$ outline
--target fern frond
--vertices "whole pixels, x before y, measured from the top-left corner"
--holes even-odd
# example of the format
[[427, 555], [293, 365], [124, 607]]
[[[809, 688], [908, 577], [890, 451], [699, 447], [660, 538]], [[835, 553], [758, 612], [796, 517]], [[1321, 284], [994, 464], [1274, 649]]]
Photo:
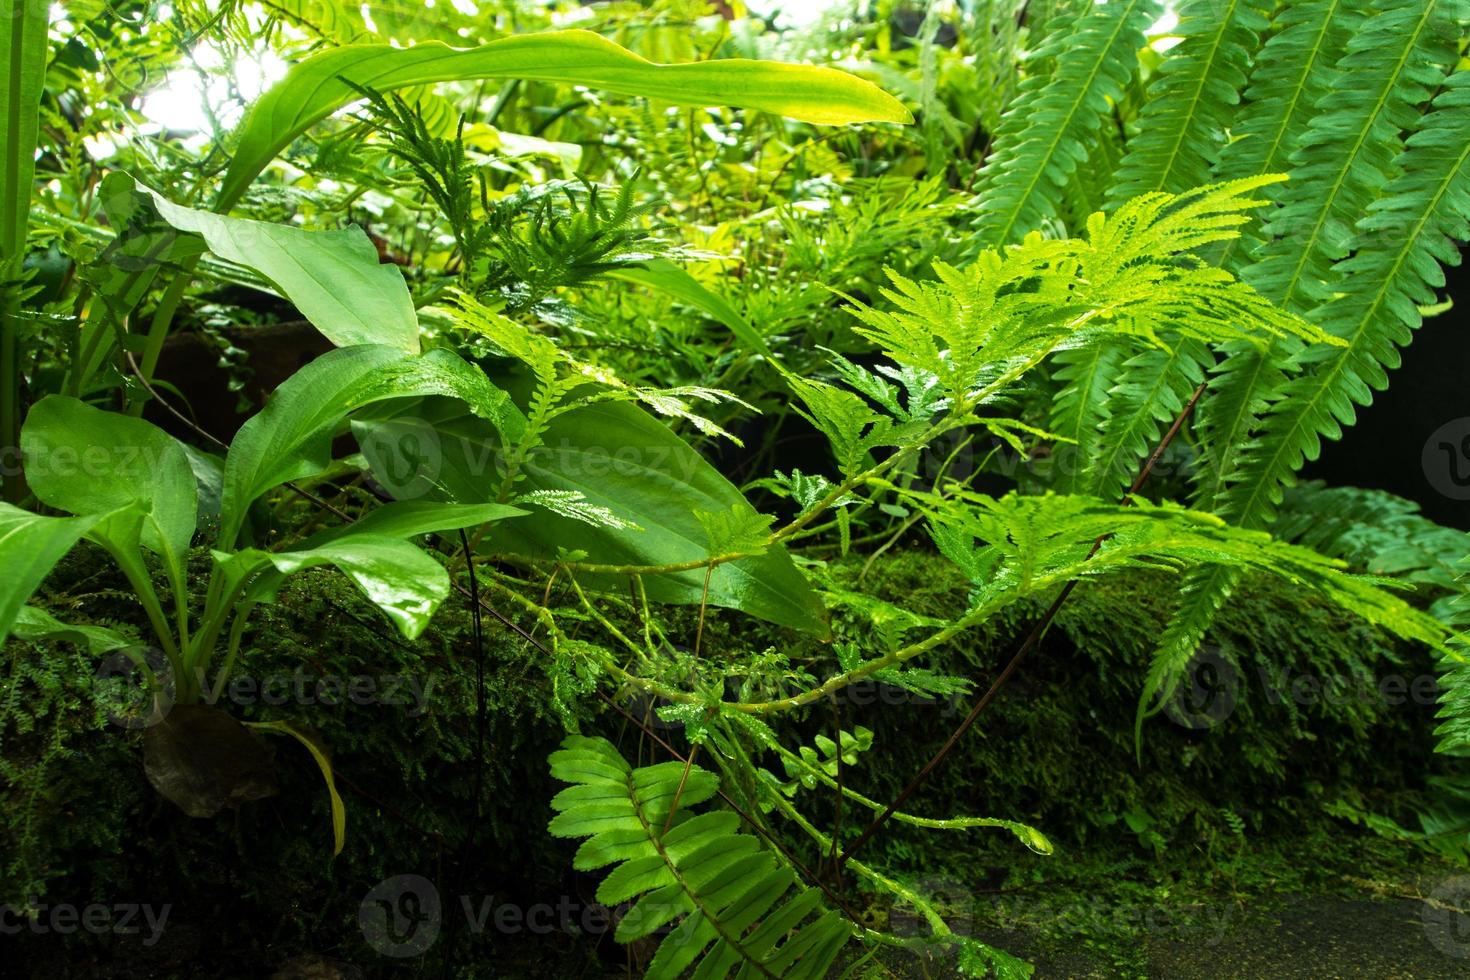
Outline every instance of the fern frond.
[[[1272, 537], [1268, 533], [1233, 527], [1215, 516], [1168, 503], [1155, 504], [1135, 497], [1129, 507], [1084, 496], [1024, 496], [1013, 493], [1000, 498], [960, 490], [953, 495], [969, 506], [960, 511], [950, 508], [933, 519], [951, 535], [964, 535], [975, 549], [976, 560], [962, 563], [962, 567], [983, 570], [984, 580], [976, 582], [975, 605], [983, 606], [998, 599], [1038, 593], [1079, 577], [1089, 577], [1137, 567], [1181, 569], [1197, 565], [1214, 565], [1275, 575], [1315, 590], [1347, 610], [1409, 639], [1442, 648], [1447, 633], [1439, 622], [1383, 589], [1384, 580], [1350, 574], [1342, 562]], [[1092, 551], [1098, 537], [1104, 541]]]
[[1109, 500], [1132, 484], [1141, 462], [1158, 442], [1165, 428], [1179, 415], [1193, 391], [1203, 378], [1204, 365], [1209, 359], [1209, 349], [1200, 341], [1182, 341], [1171, 350], [1147, 349], [1135, 355], [1124, 364], [1119, 379], [1106, 395], [1110, 408], [1102, 423], [1097, 441], [1100, 451], [1090, 459], [1077, 486], [1083, 491]]
[[1087, 161], [1089, 142], [1138, 66], [1137, 52], [1144, 42], [1144, 30], [1157, 14], [1155, 0], [1111, 0], [1086, 7], [1066, 29], [1052, 33], [1031, 58], [1038, 63], [1054, 59], [1052, 73], [1033, 75], [1023, 82], [996, 135], [995, 150], [982, 169], [975, 245], [982, 248], [1008, 245], [1056, 216], [1055, 204], [1079, 164]]
[[515, 502], [537, 506], [564, 517], [580, 521], [595, 527], [602, 527], [620, 530], [642, 530], [640, 526], [617, 516], [607, 507], [589, 502], [581, 491], [544, 489], [520, 493], [514, 498]]
[[617, 864], [598, 888], [596, 899], [609, 907], [634, 902], [616, 926], [615, 939], [626, 944], [679, 922], [662, 940], [645, 976], [673, 980], [692, 968], [692, 977], [709, 980], [732, 976], [822, 980], [853, 933], [853, 926], [837, 912], [822, 909], [820, 891], [799, 886], [795, 873], [751, 835], [739, 833], [740, 818], [734, 812], [714, 810], [694, 815], [691, 809], [711, 799], [719, 790], [718, 776], [697, 766], [672, 762], [633, 769], [606, 739], [569, 736], [550, 758], [552, 776], [574, 785], [555, 796], [550, 832], [557, 837], [587, 837], [576, 853], [573, 867], [586, 871]]
[[1398, 366], [1399, 350], [1423, 320], [1416, 304], [1432, 303], [1435, 289], [1445, 283], [1441, 265], [1459, 262], [1454, 241], [1470, 237], [1470, 84], [1470, 71], [1456, 72], [1394, 165], [1397, 175], [1358, 223], [1358, 233], [1351, 243], [1357, 253], [1337, 266], [1338, 294], [1313, 314], [1316, 320], [1348, 346], [1326, 357], [1312, 349], [1301, 354], [1306, 373], [1289, 381], [1265, 417], [1260, 437], [1240, 455], [1240, 472], [1223, 499], [1225, 514], [1249, 526], [1261, 526], [1270, 520], [1284, 488], [1305, 460], [1318, 457], [1322, 438], [1335, 439], [1355, 418], [1357, 406], [1370, 403], [1373, 391], [1387, 387], [1387, 369]]
[[[1367, 0], [1323, 0], [1284, 5], [1273, 24], [1275, 32], [1256, 57], [1244, 105], [1230, 119], [1231, 139], [1221, 150], [1214, 172], [1217, 178], [1239, 179], [1288, 169], [1288, 162], [1300, 145], [1318, 100], [1330, 91], [1339, 78], [1336, 64], [1348, 37], [1359, 27]], [[1290, 342], [1275, 341], [1264, 347], [1254, 344], [1226, 343], [1224, 360], [1214, 376], [1199, 413], [1197, 429], [1213, 463], [1204, 470], [1207, 475], [1230, 471], [1235, 450], [1243, 443], [1254, 418], [1281, 393], [1286, 377], [1279, 364], [1297, 348]], [[1240, 235], [1202, 250], [1202, 256], [1220, 267], [1233, 270], [1262, 238], [1258, 225], [1254, 221], [1241, 226]], [[1294, 172], [1292, 184], [1265, 188], [1265, 195], [1274, 203], [1304, 175]], [[1219, 486], [1199, 490], [1196, 505], [1211, 508]]]
[[1166, 503], [1157, 505], [1135, 497], [1127, 507], [1084, 496], [1021, 496], [1013, 493], [998, 499], [961, 490], [951, 495], [967, 505], [962, 509], [919, 503], [929, 511], [941, 552], [964, 570], [976, 587], [971, 597], [972, 616], [990, 615], [1023, 598], [1047, 595], [1067, 582], [1139, 567], [1190, 571], [1184, 586], [1188, 615], [1175, 615], [1151, 664], [1140, 703], [1139, 721], [1167, 701], [1198, 647], [1199, 640], [1229, 593], [1226, 585], [1248, 571], [1273, 575], [1313, 590], [1346, 611], [1403, 638], [1445, 652], [1449, 635], [1443, 624], [1386, 590], [1387, 580], [1351, 574], [1340, 561], [1256, 531], [1231, 526], [1215, 516]]
[[[1230, 129], [1260, 33], [1269, 25], [1255, 0], [1191, 0], [1181, 7], [1178, 31], [1185, 39], [1167, 53], [1137, 120], [1135, 132], [1107, 192], [1110, 205], [1150, 191], [1179, 191], [1208, 182], [1215, 159], [1226, 149]], [[1088, 459], [1090, 472], [1071, 489], [1108, 496], [1128, 485], [1139, 462], [1206, 370], [1214, 364], [1214, 355], [1202, 344], [1164, 354], [1149, 351], [1136, 356], [1120, 369], [1110, 401], [1118, 404], [1093, 422], [1102, 432], [1107, 460]], [[1232, 238], [1201, 251], [1205, 257], [1230, 245], [1238, 239]], [[1269, 172], [1255, 170], [1231, 176], [1249, 177]]]
[[1213, 342], [1280, 336], [1328, 342], [1332, 339], [1300, 318], [1278, 310], [1227, 273], [1196, 260], [1189, 251], [1233, 235], [1245, 212], [1261, 203], [1249, 194], [1277, 178], [1265, 177], [1200, 188], [1181, 195], [1149, 194], [1125, 203], [1112, 216], [1097, 212], [1087, 220], [1085, 239], [1048, 240], [1032, 235], [1021, 245], [984, 253], [964, 270], [936, 263], [937, 283], [917, 283], [891, 273], [895, 288], [882, 291], [894, 311], [855, 305], [854, 312], [862, 324], [854, 329], [900, 364], [935, 375], [951, 399], [1000, 388], [1053, 351], [1113, 337], [1164, 346], [1160, 335]]
[[1452, 625], [1451, 603], [1470, 583], [1462, 578], [1462, 564], [1470, 549], [1470, 533], [1439, 525], [1420, 514], [1418, 504], [1380, 490], [1351, 487], [1326, 487], [1317, 480], [1287, 490], [1271, 532], [1276, 536], [1342, 560], [1370, 574], [1395, 577], [1423, 588], [1425, 597], [1441, 593], [1428, 610], [1442, 621]]
[[[1293, 348], [1231, 350], [1214, 379], [1200, 432], [1207, 465], [1195, 501], [1246, 527], [1269, 526], [1284, 490], [1305, 460], [1318, 457], [1322, 437], [1335, 438], [1387, 380], [1385, 368], [1397, 366], [1397, 348], [1421, 320], [1413, 302], [1424, 302], [1444, 280], [1436, 263], [1454, 260], [1447, 238], [1464, 237], [1470, 181], [1463, 73], [1457, 73], [1397, 160], [1387, 160], [1401, 127], [1415, 124], [1416, 107], [1442, 79], [1451, 57], [1451, 25], [1459, 15], [1449, 3], [1389, 3], [1353, 38], [1338, 68], [1342, 76], [1303, 138], [1290, 187], [1268, 230], [1282, 236], [1264, 248], [1261, 261], [1243, 274], [1275, 299], [1298, 308], [1314, 296], [1328, 300], [1312, 317], [1349, 345], [1328, 357]], [[1160, 661], [1179, 664], [1191, 654], [1237, 578], [1227, 570], [1190, 574], [1182, 587], [1180, 607], [1161, 641]], [[1285, 374], [1283, 350], [1308, 370], [1295, 378]], [[1324, 263], [1351, 252], [1353, 257], [1323, 271]], [[1360, 227], [1357, 236], [1348, 237], [1343, 225]]]
[[1458, 632], [1451, 649], [1440, 660], [1440, 705], [1436, 715], [1440, 722], [1436, 727], [1437, 751], [1457, 755], [1470, 755], [1470, 582], [1453, 599], [1449, 611], [1449, 620]]
[[1102, 429], [1112, 418], [1113, 404], [1110, 394], [1127, 357], [1126, 348], [1115, 342], [1101, 342], [1093, 345], [1059, 352], [1053, 360], [1058, 367], [1052, 380], [1062, 387], [1053, 402], [1050, 424], [1052, 431], [1070, 443], [1054, 451], [1055, 466], [1049, 486], [1059, 493], [1077, 492], [1086, 485], [1085, 474], [1092, 466], [1094, 458], [1108, 447], [1101, 436]]
[[1226, 137], [1234, 105], [1238, 104], [1259, 34], [1268, 23], [1259, 9], [1262, 0], [1188, 0], [1180, 5], [1178, 33], [1184, 40], [1168, 52], [1150, 87], [1132, 138], [1107, 195], [1111, 205], [1153, 191], [1178, 192], [1211, 182], [1211, 166]]
[[[1303, 0], [1282, 5], [1271, 25], [1273, 33], [1256, 56], [1243, 103], [1230, 121], [1231, 139], [1221, 150], [1212, 175], [1217, 181], [1287, 171], [1292, 154], [1297, 150], [1318, 102], [1337, 81], [1336, 63], [1342, 54], [1348, 37], [1358, 29], [1369, 0]], [[1232, 272], [1263, 239], [1255, 224], [1243, 226], [1240, 238], [1224, 242], [1206, 254], [1214, 263]], [[1276, 198], [1280, 189], [1266, 196]]]
[[1322, 99], [1293, 159], [1292, 177], [1267, 225], [1268, 243], [1242, 277], [1274, 301], [1301, 313], [1330, 298], [1340, 279], [1331, 266], [1349, 253], [1354, 225], [1387, 182], [1401, 131], [1413, 129], [1421, 106], [1443, 82], [1447, 67], [1455, 63], [1454, 0], [1387, 0], [1348, 41], [1345, 56], [1339, 61], [1337, 85]]

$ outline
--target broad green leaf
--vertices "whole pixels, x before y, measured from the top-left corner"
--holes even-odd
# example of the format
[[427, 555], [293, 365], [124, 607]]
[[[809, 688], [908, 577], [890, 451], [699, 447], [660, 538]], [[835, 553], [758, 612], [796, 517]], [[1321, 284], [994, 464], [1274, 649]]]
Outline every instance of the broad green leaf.
[[[370, 535], [403, 539], [427, 533], [452, 531], [525, 515], [527, 510], [497, 503], [461, 504], [430, 500], [394, 501], [377, 508], [352, 523], [333, 526], [310, 536], [292, 550], [298, 551], [311, 550], [341, 539], [362, 535]], [[285, 574], [277, 569], [267, 569], [252, 585], [252, 593], [274, 594]]]
[[221, 548], [231, 548], [251, 503], [262, 494], [283, 483], [316, 475], [330, 465], [332, 437], [351, 411], [380, 400], [433, 394], [457, 397], [498, 430], [516, 433], [524, 421], [506, 394], [490, 384], [482, 372], [447, 350], [437, 349], [418, 357], [383, 345], [366, 345], [333, 350], [307, 365], [280, 386], [263, 409], [240, 428], [227, 454], [221, 496]]
[[320, 769], [328, 791], [333, 831], [333, 856], [339, 855], [344, 846], [346, 815], [344, 803], [336, 787], [331, 761], [325, 749], [310, 735], [284, 721], [277, 720], [264, 722], [245, 722], [246, 727], [259, 731], [268, 731], [291, 736], [306, 748]]
[[236, 152], [221, 187], [218, 210], [228, 210], [265, 166], [284, 148], [316, 122], [359, 97], [361, 87], [385, 91], [440, 81], [487, 78], [513, 78], [589, 86], [622, 95], [642, 96], [682, 105], [739, 107], [771, 112], [812, 123], [835, 124], [881, 121], [907, 123], [911, 116], [898, 101], [863, 79], [829, 68], [742, 59], [715, 60], [675, 65], [654, 64], [589, 31], [573, 30], [505, 37], [474, 48], [456, 49], [433, 41], [406, 48], [387, 45], [353, 45], [326, 50], [298, 64], [255, 104], [239, 130]]
[[248, 548], [230, 555], [214, 552], [228, 581], [238, 581], [256, 571], [273, 568], [280, 576], [264, 574], [248, 585], [242, 600], [247, 603], [271, 602], [283, 577], [315, 567], [331, 565], [346, 575], [360, 590], [392, 620], [406, 638], [413, 639], [422, 633], [436, 608], [450, 592], [450, 580], [443, 566], [429, 554], [401, 539], [373, 534], [351, 534], [316, 548], [275, 553]]
[[94, 516], [64, 518], [35, 515], [9, 504], [0, 503], [0, 569], [5, 570], [0, 576], [0, 643], [8, 635], [23, 606], [56, 564], [98, 519]]
[[19, 254], [24, 244], [34, 172], [40, 102], [45, 74], [48, 32], [48, 5], [29, 0], [0, 0], [0, 109], [0, 165], [3, 169], [0, 185], [3, 213], [0, 223], [0, 265]]
[[88, 625], [74, 625], [63, 623], [46, 611], [33, 606], [23, 606], [11, 629], [12, 635], [22, 640], [31, 641], [58, 639], [84, 645], [94, 655], [132, 646], [135, 641], [112, 629]]
[[[555, 420], [546, 431], [544, 447], [530, 455], [520, 491], [571, 491], [640, 529], [598, 526], [537, 508], [528, 515], [496, 526], [488, 539], [490, 552], [556, 559], [561, 551], [585, 551], [588, 561], [603, 564], [666, 565], [707, 559], [709, 535], [698, 513], [756, 514], [737, 489], [673, 432], [637, 406], [611, 402], [573, 410]], [[823, 636], [827, 633], [824, 606], [779, 545], [759, 556], [716, 565], [709, 582], [708, 603]], [[472, 501], [492, 498], [500, 484], [498, 444], [490, 427], [450, 405], [419, 407], [415, 425], [433, 426], [438, 451], [433, 494], [441, 499]], [[401, 465], [394, 421], [354, 421], [354, 430], [375, 472]], [[705, 569], [644, 576], [649, 596], [659, 601], [694, 604], [703, 596]], [[588, 583], [626, 588], [620, 577], [586, 576]]]
[[393, 501], [377, 508], [350, 524], [324, 531], [321, 535], [330, 535], [329, 540], [348, 532], [404, 538], [427, 533], [451, 531], [528, 514], [523, 508], [497, 503], [462, 504], [430, 500]]
[[27, 479], [37, 498], [48, 505], [76, 515], [109, 515], [135, 505], [144, 518], [138, 543], [165, 558], [178, 577], [196, 525], [196, 482], [186, 451], [176, 439], [144, 420], [98, 409], [69, 396], [49, 395], [31, 407], [23, 428], [21, 444]]
[[415, 353], [419, 350], [418, 321], [407, 286], [397, 266], [380, 263], [377, 251], [363, 230], [355, 226], [340, 230], [310, 231], [290, 226], [221, 215], [180, 206], [149, 190], [160, 216], [174, 228], [201, 236], [211, 253], [224, 260], [250, 268], [265, 278], [335, 345], [381, 344]]

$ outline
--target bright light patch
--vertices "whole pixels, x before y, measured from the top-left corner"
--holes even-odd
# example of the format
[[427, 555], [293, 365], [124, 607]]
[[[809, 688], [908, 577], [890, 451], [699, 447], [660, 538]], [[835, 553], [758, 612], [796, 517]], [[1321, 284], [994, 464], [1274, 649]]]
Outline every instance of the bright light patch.
[[843, 0], [767, 0], [750, 5], [759, 8], [764, 12], [778, 13], [780, 22], [785, 26], [802, 27], [816, 23], [825, 13], [837, 7], [846, 5]]
[[[173, 132], [194, 133], [207, 131], [212, 127], [205, 105], [213, 109], [222, 125], [233, 126], [242, 114], [242, 107], [232, 99], [227, 77], [214, 71], [224, 66], [224, 58], [218, 49], [202, 43], [193, 49], [194, 60], [207, 72], [204, 76], [190, 68], [176, 67], [168, 73], [163, 83], [144, 96], [141, 111], [147, 119]], [[272, 51], [263, 51], [235, 61], [231, 72], [237, 93], [247, 102], [255, 100], [271, 85], [284, 76], [288, 64]]]
[[1154, 24], [1150, 26], [1146, 32], [1146, 36], [1161, 38], [1150, 45], [1156, 53], [1164, 53], [1181, 42], [1182, 38], [1176, 36], [1166, 37], [1161, 35], [1169, 35], [1176, 31], [1179, 25], [1179, 16], [1171, 4]]

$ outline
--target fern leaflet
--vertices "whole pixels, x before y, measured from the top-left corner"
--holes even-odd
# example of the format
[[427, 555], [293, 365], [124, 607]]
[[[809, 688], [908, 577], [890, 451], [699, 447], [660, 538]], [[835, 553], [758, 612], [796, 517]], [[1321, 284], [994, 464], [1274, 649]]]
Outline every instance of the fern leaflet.
[[692, 967], [695, 980], [715, 980], [729, 976], [821, 980], [853, 933], [854, 926], [835, 911], [823, 910], [819, 891], [798, 886], [795, 873], [751, 835], [738, 833], [740, 817], [729, 811], [709, 811], [695, 816], [690, 810], [718, 793], [719, 777], [701, 767], [670, 762], [633, 770], [608, 740], [570, 735], [549, 759], [553, 776], [574, 785], [555, 796], [550, 831], [555, 836], [588, 838], [577, 851], [573, 867], [586, 871], [617, 864], [597, 890], [597, 900], [609, 906], [635, 901], [619, 922], [614, 937], [625, 944], [680, 921], [661, 941], [645, 977], [675, 979]]

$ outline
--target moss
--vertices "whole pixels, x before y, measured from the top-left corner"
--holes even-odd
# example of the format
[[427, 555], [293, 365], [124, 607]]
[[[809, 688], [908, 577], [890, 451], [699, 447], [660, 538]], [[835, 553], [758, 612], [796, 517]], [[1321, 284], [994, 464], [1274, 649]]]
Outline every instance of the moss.
[[[327, 572], [292, 579], [277, 606], [258, 609], [237, 673], [259, 679], [284, 678], [312, 693], [323, 678], [374, 678], [376, 696], [273, 705], [242, 687], [227, 709], [241, 719], [281, 718], [313, 729], [330, 751], [348, 811], [347, 847], [333, 860], [324, 783], [308, 755], [292, 739], [274, 739], [281, 794], [205, 821], [188, 818], [154, 794], [141, 773], [139, 734], [110, 725], [89, 684], [95, 666], [71, 647], [8, 645], [7, 714], [0, 715], [5, 889], [0, 901], [171, 901], [175, 917], [162, 948], [112, 947], [80, 935], [62, 945], [26, 937], [34, 964], [92, 956], [100, 976], [127, 966], [157, 975], [224, 975], [243, 962], [254, 975], [306, 950], [385, 971], [394, 965], [366, 948], [357, 919], [365, 894], [386, 877], [418, 873], [481, 902], [590, 901], [596, 879], [570, 872], [570, 848], [545, 834], [553, 785], [544, 761], [568, 722], [619, 737], [630, 755], [650, 759], [651, 745], [592, 696], [559, 705], [542, 654], [487, 619], [487, 752], [481, 817], [471, 852], [462, 853], [471, 827], [475, 701], [472, 626], [462, 602], [449, 602], [419, 642], [402, 642], [348, 583]], [[1005, 832], [923, 833], [890, 823], [865, 856], [915, 881], [958, 881], [973, 895], [1018, 888], [1064, 897], [1077, 888], [1130, 901], [1165, 890], [1187, 905], [1202, 893], [1256, 893], [1272, 879], [1317, 888], [1355, 862], [1368, 837], [1327, 815], [1323, 807], [1351, 790], [1362, 804], [1401, 813], [1431, 772], [1430, 708], [1354, 700], [1273, 704], [1262, 684], [1274, 669], [1338, 676], [1390, 666], [1409, 675], [1428, 669], [1427, 659], [1275, 582], [1251, 582], [1241, 589], [1211, 640], [1240, 668], [1236, 704], [1218, 724], [1194, 729], [1157, 717], [1145, 725], [1142, 762], [1134, 759], [1132, 720], [1147, 658], [1168, 609], [1171, 580], [1139, 575], [1087, 583], [961, 747], [907, 808], [931, 815], [978, 814], [1022, 820], [1041, 828], [1058, 847], [1054, 858], [1034, 856]], [[841, 723], [875, 730], [875, 746], [847, 775], [851, 784], [878, 799], [891, 797], [959, 721], [968, 703], [869, 693], [837, 706]], [[708, 660], [735, 671], [769, 651], [791, 670], [825, 674], [835, 662], [830, 646], [731, 613], [710, 610], [701, 647]], [[524, 963], [517, 976], [568, 975], [602, 954], [622, 962], [614, 944], [491, 933], [440, 938], [461, 964], [492, 956]], [[899, 552], [877, 560], [861, 583], [913, 612], [947, 619], [963, 606], [967, 586], [925, 552]], [[65, 564], [48, 586], [59, 615], [79, 620], [137, 621], [130, 598], [83, 554]], [[1039, 610], [1021, 607], [940, 650], [929, 666], [986, 685]], [[805, 741], [833, 724], [831, 705], [781, 721], [788, 737]], [[695, 633], [697, 609], [664, 608], [659, 623], [674, 642]], [[834, 617], [837, 639], [873, 639], [863, 616], [840, 609]], [[822, 574], [833, 588], [856, 588], [862, 565], [836, 562]], [[820, 822], [831, 818], [829, 797], [808, 793], [801, 803]], [[1291, 853], [1303, 845], [1313, 849], [1314, 884]], [[598, 604], [630, 628], [637, 625], [616, 598]], [[1039, 929], [1041, 941], [1073, 942], [1067, 930]], [[1095, 936], [1111, 957], [1128, 943]], [[575, 633], [577, 611], [559, 608], [558, 617]], [[847, 809], [849, 833], [862, 817]]]

